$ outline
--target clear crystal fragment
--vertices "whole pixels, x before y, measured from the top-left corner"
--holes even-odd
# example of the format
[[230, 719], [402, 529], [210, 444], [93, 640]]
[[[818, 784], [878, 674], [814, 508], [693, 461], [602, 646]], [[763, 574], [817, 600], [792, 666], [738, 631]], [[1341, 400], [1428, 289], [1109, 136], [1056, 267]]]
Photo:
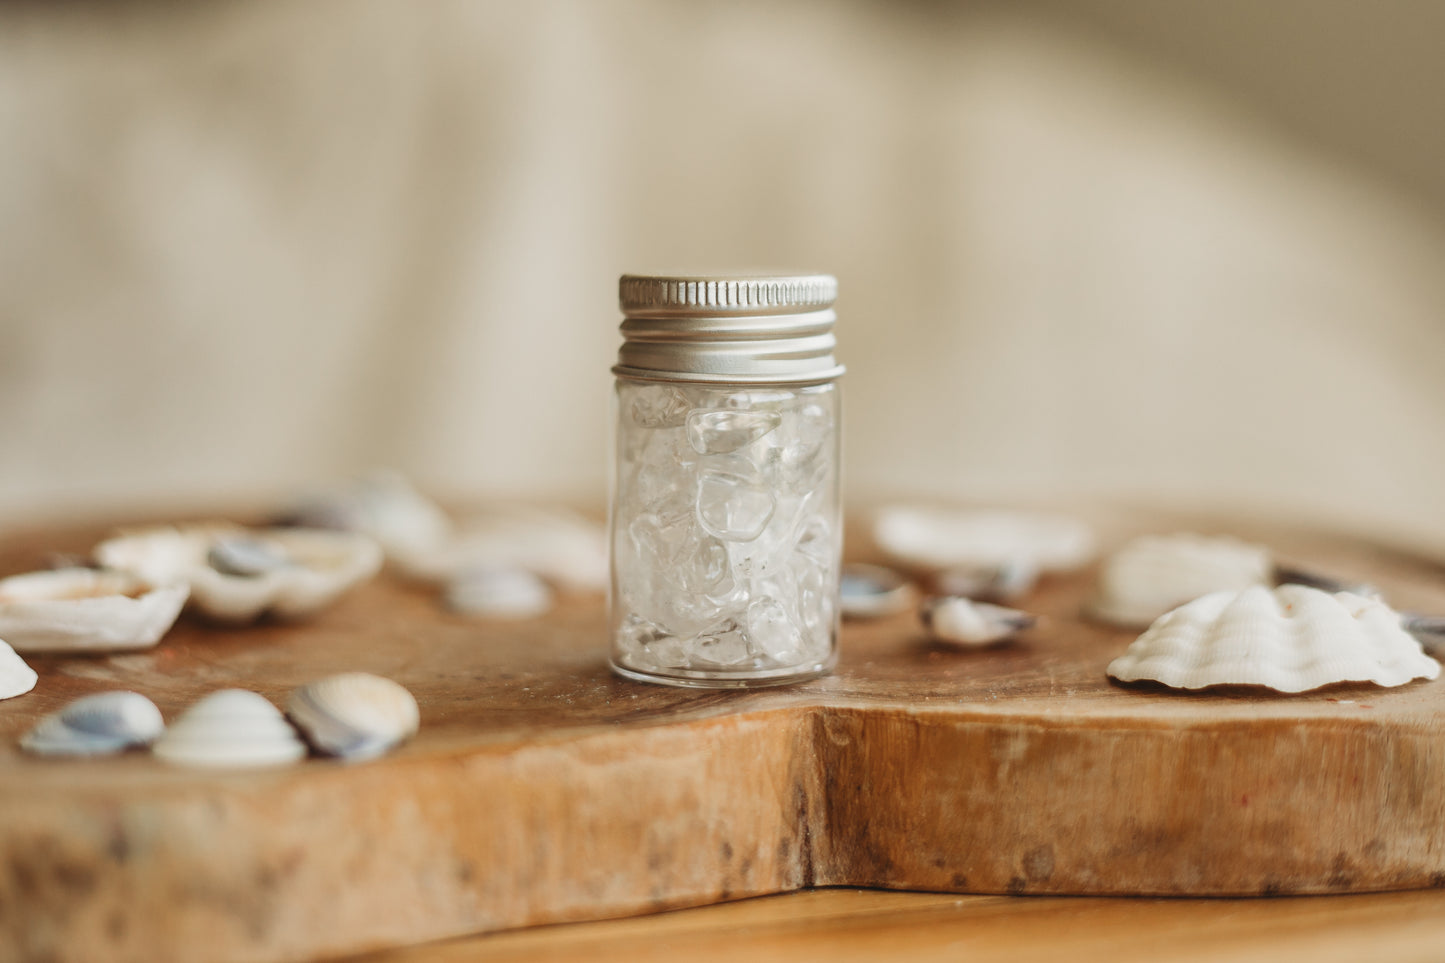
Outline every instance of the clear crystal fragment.
[[691, 406], [685, 395], [676, 387], [669, 385], [638, 385], [634, 391], [630, 411], [633, 422], [642, 427], [655, 429], [682, 426]]
[[792, 622], [784, 605], [772, 597], [764, 596], [755, 600], [748, 608], [746, 616], [747, 633], [759, 653], [782, 664], [797, 661], [802, 645], [802, 637], [798, 629]]
[[698, 635], [692, 644], [692, 650], [700, 660], [722, 666], [736, 666], [748, 661], [752, 654], [742, 629], [735, 620], [729, 619]]
[[697, 517], [703, 528], [718, 538], [730, 541], [751, 541], [760, 535], [772, 517], [775, 506], [773, 498], [767, 488], [748, 478], [727, 472], [709, 471], [703, 473], [697, 494]]
[[782, 415], [775, 411], [735, 409], [696, 409], [687, 414], [686, 427], [689, 444], [699, 454], [724, 454], [737, 451], [776, 429], [782, 423]]

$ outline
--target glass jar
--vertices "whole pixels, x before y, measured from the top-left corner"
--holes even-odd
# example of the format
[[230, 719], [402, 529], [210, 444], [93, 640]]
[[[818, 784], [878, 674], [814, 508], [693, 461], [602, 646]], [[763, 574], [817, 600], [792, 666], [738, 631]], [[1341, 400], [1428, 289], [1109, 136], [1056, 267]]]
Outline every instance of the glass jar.
[[738, 687], [786, 683], [826, 673], [836, 664], [841, 536], [839, 490], [839, 379], [843, 369], [833, 359], [836, 281], [827, 275], [627, 276], [620, 283], [624, 341], [615, 372], [616, 441], [610, 518], [612, 667], [628, 678], [683, 686]]

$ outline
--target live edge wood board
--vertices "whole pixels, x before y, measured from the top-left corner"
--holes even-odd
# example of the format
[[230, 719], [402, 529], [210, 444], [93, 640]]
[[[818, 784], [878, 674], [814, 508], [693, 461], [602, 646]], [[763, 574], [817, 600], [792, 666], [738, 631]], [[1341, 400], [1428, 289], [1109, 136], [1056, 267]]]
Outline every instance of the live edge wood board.
[[[696, 692], [628, 682], [608, 673], [602, 600], [572, 597], [543, 620], [483, 622], [444, 613], [429, 592], [382, 577], [311, 623], [233, 630], [184, 621], [153, 651], [91, 658], [32, 658], [41, 680], [33, 693], [0, 704], [0, 944], [9, 960], [300, 960], [530, 924], [620, 916], [816, 886], [853, 885], [974, 893], [1248, 895], [1335, 893], [1445, 886], [1445, 680], [1386, 690], [1357, 685], [1286, 698], [1242, 691], [1189, 695], [1111, 685], [1104, 667], [1134, 636], [1078, 619], [1093, 573], [1052, 578], [1024, 602], [1048, 621], [1017, 645], [964, 653], [929, 644], [911, 615], [845, 626], [838, 673], [803, 685], [751, 692]], [[82, 694], [124, 686], [150, 695], [169, 718], [216, 687], [249, 687], [280, 703], [296, 684], [349, 668], [376, 672], [408, 685], [423, 709], [420, 737], [390, 757], [354, 766], [319, 760], [268, 772], [207, 773], [170, 768], [143, 754], [90, 762], [34, 760], [17, 753], [15, 739], [41, 715]], [[1344, 538], [1117, 513], [1103, 519], [1106, 542], [1137, 530], [1224, 529], [1264, 539], [1292, 559], [1380, 585], [1398, 605], [1445, 613], [1445, 569], [1431, 562]], [[29, 532], [0, 547], [0, 574], [36, 568], [47, 551], [86, 551], [102, 530]]]

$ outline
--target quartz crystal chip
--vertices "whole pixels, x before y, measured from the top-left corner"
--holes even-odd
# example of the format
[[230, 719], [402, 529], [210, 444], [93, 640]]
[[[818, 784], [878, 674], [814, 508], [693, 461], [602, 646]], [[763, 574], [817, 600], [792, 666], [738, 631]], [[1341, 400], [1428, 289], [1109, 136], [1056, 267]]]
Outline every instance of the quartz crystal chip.
[[695, 409], [687, 415], [686, 424], [687, 436], [692, 448], [700, 454], [723, 454], [737, 451], [776, 429], [782, 423], [782, 415], [775, 411], [728, 409]]
[[719, 471], [703, 472], [699, 485], [696, 505], [698, 521], [708, 533], [727, 541], [751, 541], [761, 534], [772, 517], [775, 506], [773, 498], [767, 488], [741, 475]]
[[803, 641], [800, 631], [791, 621], [784, 605], [772, 597], [764, 596], [755, 600], [748, 608], [746, 615], [747, 634], [761, 654], [778, 662], [789, 663], [797, 660]]
[[735, 620], [728, 619], [699, 634], [692, 643], [692, 651], [698, 659], [718, 665], [731, 666], [738, 665], [749, 660], [751, 656], [750, 648], [741, 628]]
[[704, 593], [725, 589], [730, 572], [726, 547], [718, 540], [698, 531], [688, 520], [683, 522], [650, 513], [638, 517], [629, 528], [629, 533], [644, 565], [649, 566], [665, 581], [687, 593]]
[[686, 664], [688, 655], [686, 647], [682, 640], [667, 632], [662, 626], [636, 615], [629, 615], [619, 628], [619, 636], [623, 646], [630, 656], [641, 662], [660, 668], [680, 666]]
[[631, 411], [633, 423], [646, 428], [658, 428], [677, 427], [683, 425], [691, 405], [685, 395], [673, 385], [638, 385], [634, 390]]

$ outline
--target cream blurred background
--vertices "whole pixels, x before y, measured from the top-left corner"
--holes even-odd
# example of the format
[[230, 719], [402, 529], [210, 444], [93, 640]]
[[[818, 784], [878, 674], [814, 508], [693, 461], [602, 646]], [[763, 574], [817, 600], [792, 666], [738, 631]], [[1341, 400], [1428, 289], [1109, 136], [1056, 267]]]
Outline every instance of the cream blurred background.
[[1269, 512], [1445, 547], [1445, 125], [1439, 124], [1445, 5], [1424, 2], [1079, 0], [1065, 3], [381, 2], [8, 4], [0, 15], [0, 522], [261, 500], [387, 464], [435, 493], [470, 499], [524, 496], [600, 504], [605, 490], [610, 368], [617, 345], [616, 275], [652, 265], [809, 267], [837, 273], [847, 409], [846, 485], [853, 503], [905, 495], [1004, 500], [1103, 498]]

